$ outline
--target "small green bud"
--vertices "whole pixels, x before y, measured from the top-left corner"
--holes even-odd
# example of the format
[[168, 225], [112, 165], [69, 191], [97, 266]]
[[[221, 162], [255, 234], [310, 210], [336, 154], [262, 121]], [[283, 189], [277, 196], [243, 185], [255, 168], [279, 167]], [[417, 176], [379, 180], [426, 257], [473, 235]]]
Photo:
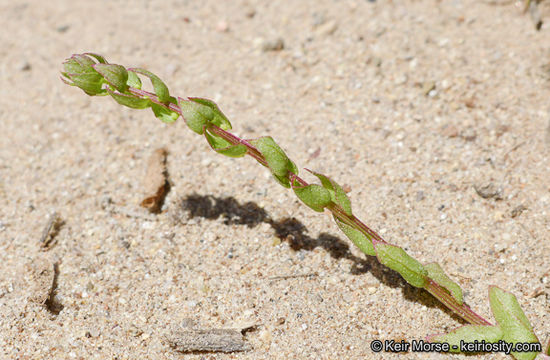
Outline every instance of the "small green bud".
[[104, 81], [103, 76], [96, 71], [93, 67], [96, 63], [93, 59], [86, 55], [82, 54], [75, 54], [63, 63], [65, 71], [61, 74], [66, 78], [64, 80], [67, 84], [81, 88], [85, 92], [89, 95], [96, 95], [104, 93], [106, 91], [102, 87]]

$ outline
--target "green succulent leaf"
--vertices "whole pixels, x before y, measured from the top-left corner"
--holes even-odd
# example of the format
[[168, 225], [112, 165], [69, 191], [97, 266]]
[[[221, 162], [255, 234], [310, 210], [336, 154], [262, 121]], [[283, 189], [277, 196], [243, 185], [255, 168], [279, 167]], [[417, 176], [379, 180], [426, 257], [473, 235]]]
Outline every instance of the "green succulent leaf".
[[236, 158], [241, 157], [245, 155], [247, 151], [247, 147], [241, 144], [233, 144], [226, 140], [220, 137], [213, 135], [207, 131], [204, 133], [207, 140], [210, 145], [215, 151], [219, 153], [227, 156]]
[[131, 95], [116, 93], [110, 90], [107, 90], [108, 92], [113, 98], [116, 101], [120, 104], [131, 108], [138, 109], [143, 109], [148, 107], [154, 104], [148, 99], [144, 99], [136, 97]]
[[[493, 314], [496, 320], [503, 332], [503, 340], [509, 343], [516, 343], [520, 342], [531, 343], [537, 343], [538, 339], [534, 333], [531, 324], [518, 303], [517, 299], [514, 295], [495, 286], [489, 288], [489, 300]], [[533, 352], [512, 352], [512, 355], [519, 360], [530, 360], [536, 357], [537, 353]]]
[[224, 130], [230, 130], [232, 127], [230, 122], [227, 118], [219, 108], [216, 103], [208, 99], [192, 97], [191, 96], [190, 100], [198, 104], [203, 105], [197, 108], [200, 113], [204, 116], [209, 119], [209, 123], [217, 126]]
[[167, 104], [171, 99], [168, 88], [162, 80], [156, 75], [147, 70], [139, 68], [132, 68], [128, 70], [145, 76], [149, 78], [153, 86], [154, 92], [158, 98], [160, 102]]
[[323, 187], [319, 185], [313, 184], [305, 186], [296, 186], [293, 184], [292, 188], [295, 193], [300, 200], [306, 205], [315, 211], [319, 212], [323, 212], [324, 208], [331, 202], [331, 196], [329, 191]]
[[100, 63], [93, 66], [93, 67], [98, 73], [102, 75], [107, 82], [117, 90], [122, 93], [126, 92], [128, 88], [127, 82], [128, 80], [128, 73], [124, 67], [120, 65], [114, 64], [104, 64]]
[[142, 85], [140, 78], [138, 77], [136, 73], [132, 71], [128, 71], [128, 76], [127, 85], [138, 89], [141, 89]]
[[322, 184], [325, 189], [329, 190], [331, 196], [331, 200], [342, 208], [347, 215], [351, 216], [352, 214], [351, 202], [349, 198], [345, 192], [339, 184], [324, 175], [308, 170], [309, 172], [318, 177]]
[[360, 231], [343, 222], [334, 216], [334, 219], [337, 225], [352, 242], [364, 253], [371, 256], [376, 256], [376, 252], [373, 244], [372, 243], [371, 239], [364, 234]]
[[484, 341], [487, 343], [496, 343], [502, 339], [503, 333], [499, 326], [483, 325], [467, 325], [455, 329], [446, 334], [437, 335], [433, 336], [428, 339], [430, 342], [447, 343], [450, 345], [450, 352], [461, 352], [461, 343], [473, 343], [476, 341], [480, 342]]
[[231, 124], [215, 103], [209, 100], [200, 98], [189, 98], [186, 100], [178, 97], [178, 105], [181, 110], [183, 118], [190, 129], [195, 132], [202, 135], [205, 128], [212, 124], [217, 126], [224, 130], [228, 130], [231, 129]]
[[431, 279], [444, 288], [450, 293], [457, 302], [461, 305], [463, 304], [463, 297], [462, 290], [459, 285], [451, 280], [445, 273], [441, 267], [438, 263], [430, 263], [423, 266], [428, 271], [428, 275]]
[[71, 85], [76, 86], [83, 90], [87, 94], [91, 96], [97, 95], [105, 93], [105, 89], [102, 88], [104, 81], [101, 75], [92, 73], [79, 75], [63, 73], [68, 79], [72, 81]]
[[151, 102], [151, 107], [154, 114], [157, 118], [165, 123], [172, 123], [176, 121], [179, 116], [179, 114], [164, 107], [155, 103]]
[[281, 185], [287, 188], [290, 188], [290, 182], [288, 178], [288, 171], [298, 175], [298, 169], [294, 163], [290, 160], [284, 152], [275, 142], [272, 137], [266, 136], [268, 137], [261, 137], [254, 140], [250, 140], [250, 143], [257, 148], [259, 152], [263, 155], [266, 160], [267, 164], [275, 178]]
[[409, 255], [400, 247], [383, 243], [376, 243], [375, 247], [378, 259], [381, 263], [393, 270], [397, 271], [407, 282], [413, 286], [421, 288], [425, 286], [428, 273], [421, 263]]

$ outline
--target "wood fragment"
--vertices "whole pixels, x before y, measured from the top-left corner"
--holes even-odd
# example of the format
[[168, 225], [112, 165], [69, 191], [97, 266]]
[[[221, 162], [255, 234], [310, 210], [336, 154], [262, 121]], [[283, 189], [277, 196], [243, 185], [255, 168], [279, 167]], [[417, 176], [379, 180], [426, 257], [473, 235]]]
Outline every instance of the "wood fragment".
[[141, 203], [141, 206], [147, 209], [152, 213], [159, 213], [168, 190], [168, 186], [166, 164], [167, 151], [163, 148], [155, 150], [148, 160], [146, 174], [143, 180], [144, 197]]
[[43, 230], [40, 240], [40, 245], [42, 249], [47, 250], [54, 244], [55, 237], [59, 231], [64, 222], [55, 211], [50, 215], [50, 216], [46, 225]]
[[169, 345], [175, 350], [182, 353], [205, 352], [222, 352], [226, 353], [248, 351], [253, 348], [243, 338], [242, 333], [234, 329], [181, 329], [172, 332], [167, 338]]

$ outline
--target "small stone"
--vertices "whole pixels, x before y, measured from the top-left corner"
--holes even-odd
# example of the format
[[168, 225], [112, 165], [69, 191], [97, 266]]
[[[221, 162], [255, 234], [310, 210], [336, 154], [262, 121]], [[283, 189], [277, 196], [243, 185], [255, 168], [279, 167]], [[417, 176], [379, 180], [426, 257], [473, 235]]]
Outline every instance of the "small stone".
[[458, 130], [455, 125], [449, 124], [447, 125], [445, 125], [442, 129], [442, 135], [451, 138], [457, 137], [459, 134]]
[[476, 131], [472, 128], [471, 127], [462, 131], [460, 135], [464, 140], [469, 141], [473, 141], [475, 140], [477, 136]]
[[416, 194], [416, 201], [422, 201], [425, 197], [425, 195], [423, 191], [418, 191]]
[[427, 96], [431, 95], [430, 94], [430, 92], [434, 91], [436, 87], [436, 85], [434, 81], [427, 81], [422, 84], [422, 93]]
[[284, 49], [284, 41], [283, 39], [279, 37], [280, 38], [270, 40], [266, 40], [262, 41], [261, 47], [262, 51], [266, 52], [271, 51], [279, 51], [283, 49]]
[[474, 185], [474, 188], [477, 194], [483, 198], [487, 199], [492, 198], [496, 200], [502, 200], [503, 198], [503, 192], [502, 188], [496, 186], [492, 183], [487, 183], [489, 184], [483, 185], [478, 184]]
[[270, 331], [266, 329], [265, 329], [260, 332], [259, 337], [260, 340], [265, 343], [270, 343], [272, 340], [272, 336]]
[[286, 319], [283, 317], [281, 317], [277, 319], [277, 325], [283, 325], [285, 323]]
[[229, 24], [226, 22], [228, 21], [221, 20], [223, 21], [219, 21], [216, 26], [216, 30], [219, 32], [228, 32], [229, 30]]
[[316, 33], [321, 36], [326, 36], [331, 35], [337, 30], [338, 26], [338, 25], [335, 20], [330, 20], [318, 26], [316, 30]]
[[31, 70], [32, 67], [30, 63], [26, 61], [24, 61], [19, 65], [18, 69], [21, 71], [27, 71]]
[[56, 30], [57, 32], [61, 33], [65, 33], [70, 27], [70, 25], [63, 25], [56, 28]]

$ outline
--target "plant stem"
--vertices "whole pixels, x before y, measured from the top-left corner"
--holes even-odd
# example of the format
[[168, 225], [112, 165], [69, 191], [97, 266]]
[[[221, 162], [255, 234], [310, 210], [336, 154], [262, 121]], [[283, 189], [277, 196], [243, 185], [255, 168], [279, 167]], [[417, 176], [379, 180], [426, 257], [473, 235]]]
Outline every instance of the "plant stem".
[[[432, 280], [428, 278], [424, 289], [431, 294], [450, 310], [470, 324], [475, 325], [490, 325], [492, 324], [473, 311], [470, 307], [465, 304], [459, 304], [453, 296], [444, 288]], [[353, 215], [348, 215], [338, 204], [332, 203], [325, 207], [332, 213], [334, 217], [348, 225], [358, 230], [373, 241], [381, 243], [388, 244], [382, 237]], [[262, 165], [267, 167], [267, 162], [265, 158], [248, 140], [239, 138], [239, 137], [215, 125], [210, 124], [206, 130], [228, 141], [233, 145], [244, 145], [247, 149], [247, 154], [254, 158]], [[182, 115], [181, 109], [175, 104], [171, 103], [167, 104], [160, 102], [155, 94], [140, 89], [129, 87], [129, 92], [142, 98], [148, 98], [155, 103], [179, 114]], [[289, 172], [288, 177], [291, 183], [298, 182], [302, 186], [310, 185], [296, 174]]]

